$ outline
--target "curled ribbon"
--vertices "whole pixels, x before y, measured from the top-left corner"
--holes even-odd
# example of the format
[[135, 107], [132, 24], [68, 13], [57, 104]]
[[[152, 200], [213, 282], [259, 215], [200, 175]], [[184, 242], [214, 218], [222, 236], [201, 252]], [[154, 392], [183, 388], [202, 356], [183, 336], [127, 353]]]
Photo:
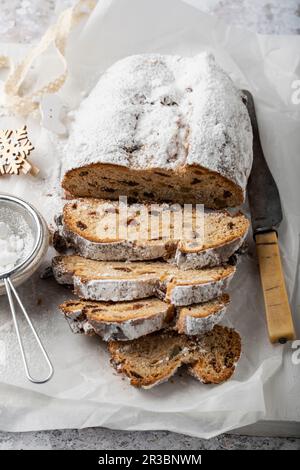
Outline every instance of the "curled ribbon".
[[[25, 117], [37, 109], [43, 95], [57, 92], [65, 82], [68, 74], [68, 69], [65, 57], [65, 52], [67, 39], [73, 27], [81, 21], [84, 17], [88, 16], [96, 5], [96, 0], [79, 0], [76, 5], [63, 11], [58, 18], [57, 22], [48, 29], [39, 42], [16, 67], [12, 66], [10, 58], [6, 56], [0, 56], [0, 68], [8, 68], [12, 69], [4, 85], [4, 89], [6, 104], [13, 113]], [[54, 44], [63, 65], [63, 72], [58, 76], [34, 92], [21, 94], [21, 87], [34, 61], [42, 54], [46, 51], [50, 44]]]

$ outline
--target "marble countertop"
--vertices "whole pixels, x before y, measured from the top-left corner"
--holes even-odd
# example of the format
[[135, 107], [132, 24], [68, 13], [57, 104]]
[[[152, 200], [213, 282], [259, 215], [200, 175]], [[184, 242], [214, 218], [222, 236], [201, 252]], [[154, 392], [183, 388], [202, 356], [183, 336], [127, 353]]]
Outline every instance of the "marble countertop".
[[[222, 435], [207, 441], [165, 431], [131, 432], [112, 430], [101, 428], [90, 428], [82, 430], [63, 430], [20, 433], [10, 433], [0, 432], [0, 450], [9, 449], [91, 449], [120, 450], [133, 449], [170, 450], [174, 449], [185, 450], [220, 449], [277, 449], [284, 450], [289, 449], [300, 450], [300, 438], [261, 437], [237, 435]], [[218, 15], [227, 22], [265, 34], [300, 34], [300, 0], [186, 0], [193, 4], [201, 2], [202, 10]], [[74, 0], [0, 0], [1, 17], [0, 22], [0, 42], [20, 42], [24, 43], [37, 41], [46, 28], [55, 18], [58, 12], [74, 3]], [[285, 430], [274, 426], [272, 434], [285, 435]], [[263, 428], [255, 427], [257, 434], [266, 434]], [[240, 431], [247, 433], [251, 431]]]

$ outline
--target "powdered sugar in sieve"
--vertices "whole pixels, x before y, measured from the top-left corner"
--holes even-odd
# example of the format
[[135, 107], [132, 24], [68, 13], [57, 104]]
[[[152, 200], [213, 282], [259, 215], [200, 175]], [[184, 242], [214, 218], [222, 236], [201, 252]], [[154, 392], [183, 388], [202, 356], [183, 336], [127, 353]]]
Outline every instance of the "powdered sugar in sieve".
[[12, 211], [10, 207], [0, 207], [0, 275], [5, 272], [12, 270], [26, 258], [27, 258], [33, 249], [34, 242], [34, 238], [31, 227], [28, 224], [22, 214]]

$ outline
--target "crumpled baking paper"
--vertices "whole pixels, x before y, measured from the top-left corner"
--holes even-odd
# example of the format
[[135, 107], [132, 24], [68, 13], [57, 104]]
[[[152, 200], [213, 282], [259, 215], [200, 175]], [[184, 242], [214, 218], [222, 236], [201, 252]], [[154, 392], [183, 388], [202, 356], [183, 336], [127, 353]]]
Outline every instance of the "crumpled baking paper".
[[[0, 430], [19, 431], [97, 426], [128, 430], [163, 429], [206, 438], [261, 420], [300, 421], [300, 406], [298, 398], [300, 382], [300, 365], [293, 364], [291, 344], [284, 346], [269, 344], [266, 328], [264, 307], [253, 242], [249, 236], [249, 251], [240, 262], [237, 273], [230, 287], [232, 302], [224, 323], [233, 326], [242, 334], [243, 353], [235, 374], [231, 380], [219, 386], [202, 385], [182, 372], [170, 382], [148, 391], [134, 389], [111, 368], [105, 346], [99, 339], [73, 335], [57, 308], [58, 304], [72, 295], [69, 289], [56, 285], [53, 279], [40, 280], [39, 274], [43, 268], [18, 290], [26, 305], [54, 364], [55, 374], [50, 383], [34, 385], [26, 381], [7, 302], [3, 296], [0, 300]], [[293, 85], [300, 75], [300, 36], [263, 36], [227, 25], [215, 17], [200, 12], [193, 2], [174, 0], [101, 0], [83, 28], [70, 37], [67, 58], [70, 74], [67, 82], [58, 95], [67, 108], [75, 108], [108, 66], [120, 58], [134, 53], [153, 52], [193, 55], [205, 50], [211, 50], [239, 87], [249, 89], [255, 98], [261, 138], [266, 157], [280, 191], [284, 215], [279, 234], [282, 257], [290, 300], [299, 332], [299, 282], [300, 184], [300, 106], [293, 97]], [[34, 162], [42, 171], [36, 179], [21, 176], [0, 179], [0, 190], [15, 194], [33, 203], [50, 223], [61, 202], [57, 197], [61, 154], [56, 147], [60, 140], [41, 127], [32, 117], [28, 124], [35, 147]], [[24, 324], [20, 321], [34, 373], [41, 372], [41, 359]], [[0, 52], [20, 57], [24, 52], [24, 46], [1, 44]], [[53, 61], [44, 60], [37, 73], [46, 77]], [[19, 119], [0, 117], [0, 125], [17, 124]], [[50, 249], [45, 267], [53, 254]]]

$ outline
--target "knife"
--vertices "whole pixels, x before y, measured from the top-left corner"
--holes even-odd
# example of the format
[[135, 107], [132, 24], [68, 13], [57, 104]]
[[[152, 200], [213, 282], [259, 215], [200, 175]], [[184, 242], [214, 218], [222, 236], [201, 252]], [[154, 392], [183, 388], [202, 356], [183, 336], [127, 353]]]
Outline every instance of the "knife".
[[282, 212], [280, 198], [277, 186], [265, 159], [260, 139], [253, 97], [249, 91], [243, 90], [247, 101], [246, 105], [249, 113], [253, 132], [253, 163], [247, 187], [250, 207], [253, 232], [257, 253], [260, 275], [264, 298], [268, 331], [271, 343], [284, 343], [295, 338], [295, 333], [291, 311], [288, 299], [279, 250], [277, 230], [282, 220]]

